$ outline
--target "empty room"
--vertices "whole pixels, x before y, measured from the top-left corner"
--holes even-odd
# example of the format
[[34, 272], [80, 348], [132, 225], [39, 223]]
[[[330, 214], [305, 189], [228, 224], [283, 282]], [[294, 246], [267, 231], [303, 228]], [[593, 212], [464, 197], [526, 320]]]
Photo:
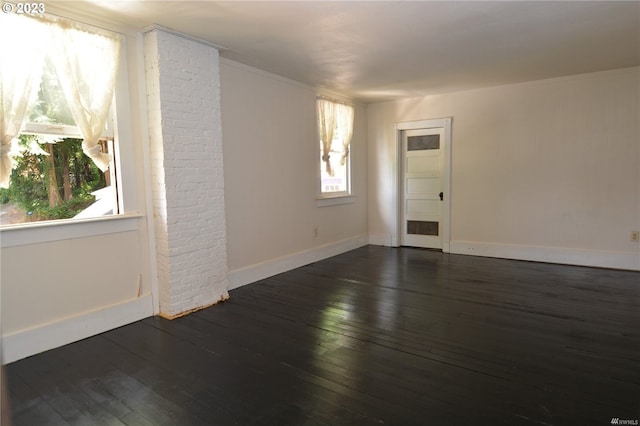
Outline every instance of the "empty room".
[[2, 425], [190, 426], [195, 425], [639, 425], [640, 412], [640, 1], [108, 1], [90, 1], [2, 2], [0, 18], [0, 321], [2, 368]]

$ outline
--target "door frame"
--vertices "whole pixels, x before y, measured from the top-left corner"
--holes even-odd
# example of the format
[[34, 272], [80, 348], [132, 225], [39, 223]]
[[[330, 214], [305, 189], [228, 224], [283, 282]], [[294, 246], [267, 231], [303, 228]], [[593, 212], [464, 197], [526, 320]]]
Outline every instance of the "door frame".
[[406, 130], [415, 130], [437, 128], [444, 128], [442, 182], [444, 197], [442, 208], [442, 219], [441, 223], [442, 239], [442, 252], [450, 252], [450, 239], [451, 187], [451, 153], [452, 117], [444, 117], [446, 118], [428, 119], [394, 123], [394, 129], [396, 141], [396, 157], [397, 157], [395, 178], [396, 182], [395, 193], [396, 191], [396, 228], [392, 237], [392, 246], [400, 246], [403, 222], [402, 218], [403, 200], [403, 162], [404, 160], [402, 140], [402, 132]]

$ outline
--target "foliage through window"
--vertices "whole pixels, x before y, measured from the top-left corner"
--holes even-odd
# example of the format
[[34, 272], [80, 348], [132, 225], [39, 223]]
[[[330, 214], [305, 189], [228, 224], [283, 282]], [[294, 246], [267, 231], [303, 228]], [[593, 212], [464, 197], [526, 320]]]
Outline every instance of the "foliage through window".
[[319, 97], [317, 101], [317, 112], [320, 141], [320, 196], [336, 196], [347, 195], [351, 194], [350, 169], [350, 146], [353, 130], [354, 110], [353, 106], [325, 98]]
[[94, 217], [118, 213], [118, 186], [116, 168], [113, 117], [115, 87], [120, 45], [120, 37], [114, 34], [92, 29], [65, 21], [7, 14], [0, 16], [0, 39], [12, 41], [0, 44], [0, 92], [2, 99], [0, 114], [0, 221], [1, 225], [45, 220]]

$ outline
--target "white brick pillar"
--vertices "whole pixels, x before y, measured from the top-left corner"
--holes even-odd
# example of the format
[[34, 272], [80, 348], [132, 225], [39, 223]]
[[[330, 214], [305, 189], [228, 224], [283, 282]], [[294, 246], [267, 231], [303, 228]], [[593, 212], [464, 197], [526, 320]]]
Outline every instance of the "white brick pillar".
[[159, 284], [160, 315], [172, 318], [206, 307], [228, 298], [225, 213], [220, 97], [219, 52], [214, 47], [159, 29], [154, 29], [144, 34], [144, 44], [152, 183], [153, 211]]

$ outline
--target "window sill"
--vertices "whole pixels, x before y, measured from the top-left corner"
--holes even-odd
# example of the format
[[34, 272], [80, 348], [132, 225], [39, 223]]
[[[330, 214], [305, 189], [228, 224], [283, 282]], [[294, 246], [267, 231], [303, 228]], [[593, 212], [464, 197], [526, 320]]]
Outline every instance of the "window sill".
[[0, 240], [2, 248], [34, 244], [100, 235], [132, 231], [139, 228], [139, 219], [145, 216], [138, 213], [130, 213], [87, 219], [46, 221], [2, 226], [0, 230]]
[[355, 195], [339, 195], [337, 196], [328, 196], [320, 197], [316, 199], [316, 207], [324, 207], [337, 205], [350, 204], [355, 203], [356, 199]]

